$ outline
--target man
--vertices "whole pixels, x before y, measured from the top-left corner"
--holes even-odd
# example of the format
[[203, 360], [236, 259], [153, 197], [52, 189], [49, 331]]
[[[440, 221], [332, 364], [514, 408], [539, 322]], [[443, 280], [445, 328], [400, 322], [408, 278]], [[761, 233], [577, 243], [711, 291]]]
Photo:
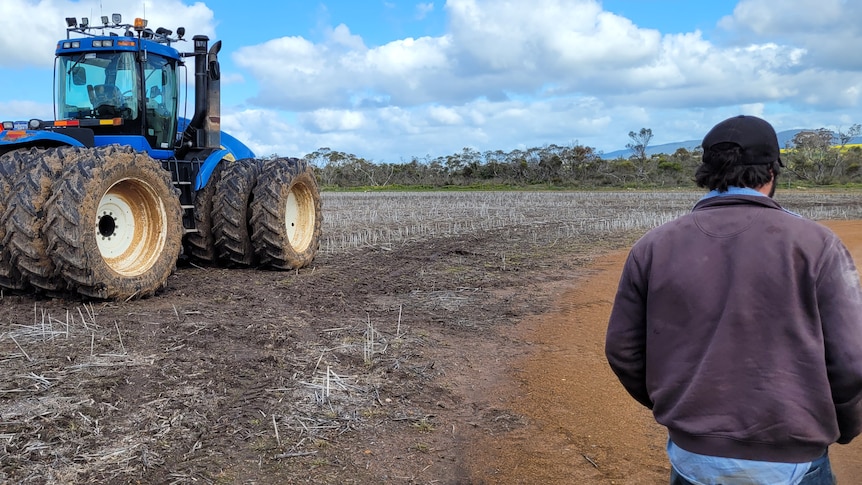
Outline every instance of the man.
[[689, 214], [650, 231], [633, 246], [623, 270], [606, 337], [606, 357], [621, 383], [637, 401], [652, 410], [656, 421], [669, 429], [668, 454], [672, 466], [671, 484], [723, 484], [814, 485], [835, 483], [826, 449], [833, 443], [848, 443], [862, 431], [862, 292], [853, 259], [841, 241], [826, 227], [784, 210], [772, 198], [782, 164], [776, 133], [769, 123], [754, 116], [737, 116], [717, 124], [703, 139], [703, 158], [695, 176], [698, 186], [711, 190]]

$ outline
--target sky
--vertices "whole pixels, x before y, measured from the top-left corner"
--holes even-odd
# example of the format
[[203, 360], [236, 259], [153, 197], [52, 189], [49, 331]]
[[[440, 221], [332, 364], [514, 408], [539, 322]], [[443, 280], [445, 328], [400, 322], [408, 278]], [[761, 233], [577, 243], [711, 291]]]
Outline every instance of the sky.
[[[592, 147], [602, 154], [626, 148], [630, 131], [653, 130], [652, 145], [700, 139], [717, 122], [738, 114], [758, 115], [770, 121], [777, 131], [822, 128], [845, 131], [862, 118], [862, 0], [272, 0], [3, 0], [0, 4], [0, 120], [53, 119], [53, 65], [55, 42], [66, 37], [65, 18], [122, 14], [125, 23], [144, 16], [152, 28], [185, 26], [187, 39], [201, 33], [221, 42], [222, 128], [261, 155], [302, 156], [321, 148], [350, 153], [377, 163], [424, 161], [469, 149], [509, 151], [551, 145]], [[173, 44], [190, 52], [191, 42]]]

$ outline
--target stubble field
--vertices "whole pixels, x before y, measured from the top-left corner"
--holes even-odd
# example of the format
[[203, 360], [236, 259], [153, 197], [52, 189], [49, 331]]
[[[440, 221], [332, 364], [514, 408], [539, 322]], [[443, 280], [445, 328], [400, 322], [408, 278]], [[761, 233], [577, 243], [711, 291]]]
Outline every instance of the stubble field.
[[[324, 193], [324, 234], [319, 255], [310, 267], [292, 273], [194, 266], [181, 262], [165, 291], [145, 301], [92, 302], [5, 293], [0, 299], [0, 481], [15, 483], [663, 483], [667, 478], [658, 443], [662, 435], [637, 408], [615, 415], [614, 409], [632, 409], [600, 358], [601, 316], [582, 319], [608, 304], [613, 289], [582, 286], [602, 271], [615, 278], [608, 255], [619, 254], [645, 230], [688, 211], [700, 192], [590, 192]], [[776, 196], [788, 208], [815, 219], [862, 219], [859, 193], [794, 191]], [[584, 398], [559, 397], [574, 390]]]

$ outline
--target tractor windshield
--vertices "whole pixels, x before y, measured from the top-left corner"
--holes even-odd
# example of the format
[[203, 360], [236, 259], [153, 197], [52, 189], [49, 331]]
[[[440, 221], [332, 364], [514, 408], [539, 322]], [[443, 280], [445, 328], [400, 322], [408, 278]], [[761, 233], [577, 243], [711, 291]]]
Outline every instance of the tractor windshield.
[[100, 119], [119, 118], [130, 120], [138, 119], [140, 102], [137, 87], [138, 72], [135, 68], [135, 55], [131, 52], [90, 52], [68, 56], [59, 56], [57, 62], [57, 119], [102, 118]]
[[[80, 53], [58, 56], [56, 65], [57, 99], [55, 117], [60, 120], [92, 118], [101, 119], [123, 118], [124, 122], [123, 134], [143, 134], [153, 148], [170, 149], [175, 141], [177, 130], [177, 116], [178, 84], [176, 72], [176, 61], [151, 53], [145, 53], [145, 62], [136, 62], [138, 53], [130, 51], [105, 51]], [[117, 130], [106, 126], [105, 130]]]

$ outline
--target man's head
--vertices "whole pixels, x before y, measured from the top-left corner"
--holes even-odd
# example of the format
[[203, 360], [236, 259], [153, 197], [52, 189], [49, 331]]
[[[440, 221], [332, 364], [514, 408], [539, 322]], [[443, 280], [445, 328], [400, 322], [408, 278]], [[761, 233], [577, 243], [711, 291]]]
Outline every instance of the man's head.
[[726, 191], [729, 186], [759, 188], [773, 181], [778, 175], [783, 164], [780, 159], [780, 149], [776, 133], [771, 125], [763, 119], [752, 116], [740, 115], [720, 122], [709, 131], [702, 142], [703, 154], [702, 164], [698, 167], [695, 177], [698, 186], [713, 190]]

